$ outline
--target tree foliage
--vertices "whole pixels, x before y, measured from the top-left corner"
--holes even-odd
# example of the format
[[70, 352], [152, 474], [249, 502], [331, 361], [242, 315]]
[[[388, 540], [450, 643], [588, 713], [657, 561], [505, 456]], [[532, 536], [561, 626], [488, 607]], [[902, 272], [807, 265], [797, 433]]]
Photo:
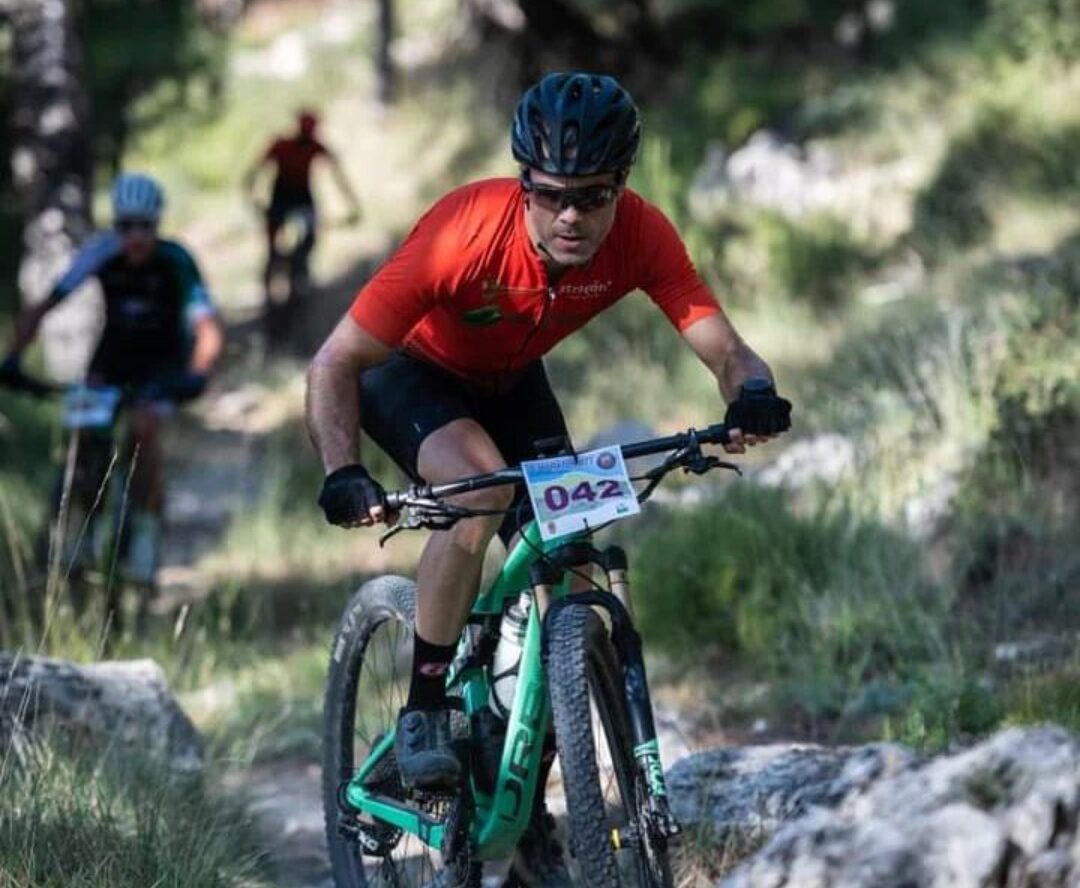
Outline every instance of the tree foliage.
[[86, 0], [84, 35], [90, 94], [95, 114], [95, 136], [100, 159], [113, 171], [120, 167], [126, 143], [138, 126], [151, 126], [165, 118], [212, 107], [221, 90], [225, 52], [224, 35], [201, 16], [195, 0]]

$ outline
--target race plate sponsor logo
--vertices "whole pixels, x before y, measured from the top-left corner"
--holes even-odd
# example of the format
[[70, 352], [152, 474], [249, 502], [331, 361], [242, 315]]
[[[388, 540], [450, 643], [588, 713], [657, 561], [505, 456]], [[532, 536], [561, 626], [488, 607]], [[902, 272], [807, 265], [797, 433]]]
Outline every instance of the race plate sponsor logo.
[[614, 446], [568, 456], [523, 462], [522, 466], [542, 539], [549, 540], [637, 514], [640, 509], [619, 448]]
[[64, 426], [68, 429], [99, 428], [109, 428], [113, 422], [122, 394], [120, 388], [101, 386], [74, 386], [65, 392], [64, 403]]

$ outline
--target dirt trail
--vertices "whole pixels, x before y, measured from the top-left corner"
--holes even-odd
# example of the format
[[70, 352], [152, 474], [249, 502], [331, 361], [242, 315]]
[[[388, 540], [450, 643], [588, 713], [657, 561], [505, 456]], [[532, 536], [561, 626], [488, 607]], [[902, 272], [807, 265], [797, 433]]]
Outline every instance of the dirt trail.
[[[242, 781], [249, 798], [248, 810], [256, 834], [267, 855], [267, 864], [276, 884], [282, 888], [334, 888], [330, 873], [323, 830], [319, 765], [314, 761], [290, 760], [255, 767], [250, 771], [232, 778], [238, 784]], [[657, 724], [665, 767], [702, 746], [689, 735], [680, 713], [661, 705], [657, 707]], [[549, 782], [547, 796], [549, 809], [561, 822], [565, 814], [565, 804], [557, 765]], [[509, 861], [488, 863], [485, 868], [484, 888], [499, 888], [505, 876]]]
[[[197, 409], [184, 415], [177, 423], [169, 445], [169, 492], [166, 509], [167, 543], [161, 579], [163, 589], [158, 610], [171, 614], [181, 603], [200, 599], [211, 591], [211, 579], [199, 571], [199, 559], [217, 548], [236, 515], [256, 501], [260, 491], [260, 440], [267, 433], [265, 390], [238, 366], [245, 345], [238, 343], [215, 385]], [[264, 851], [268, 874], [280, 888], [333, 888], [323, 831], [319, 763], [308, 759], [286, 759], [229, 774], [226, 784], [246, 794], [254, 835]], [[700, 729], [692, 729], [677, 705], [665, 705], [662, 692], [657, 707], [657, 721], [665, 766], [695, 750], [706, 738]], [[550, 810], [559, 818], [565, 811], [557, 767], [547, 790]], [[490, 888], [500, 885], [506, 870], [506, 862], [486, 866], [484, 885]]]
[[255, 421], [265, 391], [256, 384], [240, 381], [244, 373], [240, 365], [252, 341], [243, 326], [229, 331], [230, 344], [214, 382], [195, 408], [180, 415], [170, 428], [166, 451], [166, 490], [164, 548], [158, 579], [161, 593], [155, 609], [162, 614], [170, 613], [183, 601], [201, 598], [208, 592], [209, 580], [198, 569], [200, 558], [218, 547], [235, 516], [257, 501], [260, 491], [259, 464], [259, 442], [268, 430]]
[[[182, 602], [200, 600], [212, 590], [212, 578], [200, 572], [199, 559], [219, 547], [234, 518], [257, 501], [260, 491], [262, 439], [275, 424], [265, 387], [250, 380], [257, 374], [243, 364], [250, 361], [251, 337], [242, 330], [232, 337], [231, 351], [215, 383], [198, 407], [178, 418], [169, 443], [169, 491], [166, 504], [167, 540], [158, 611], [172, 614]], [[319, 764], [310, 759], [285, 759], [229, 774], [226, 785], [246, 794], [254, 834], [264, 852], [268, 874], [280, 888], [333, 888], [323, 832]], [[661, 689], [656, 695], [657, 722], [665, 767], [700, 747], [720, 739], [697, 720], [691, 723], [686, 701], [666, 695]], [[560, 818], [566, 812], [557, 766], [547, 792], [550, 811]], [[501, 884], [507, 863], [487, 865], [484, 885], [492, 888]]]
[[[165, 544], [159, 580], [161, 591], [154, 609], [161, 615], [174, 615], [183, 604], [200, 600], [212, 592], [213, 578], [200, 569], [200, 559], [218, 549], [234, 518], [257, 501], [260, 493], [261, 441], [267, 432], [265, 387], [246, 380], [251, 374], [242, 366], [253, 347], [253, 338], [244, 327], [230, 332], [230, 349], [210, 390], [196, 408], [181, 415], [170, 430], [167, 458], [168, 487], [165, 510]], [[323, 835], [318, 763], [289, 760], [228, 773], [225, 785], [246, 794], [254, 834], [264, 853], [269, 874], [280, 888], [333, 888]]]

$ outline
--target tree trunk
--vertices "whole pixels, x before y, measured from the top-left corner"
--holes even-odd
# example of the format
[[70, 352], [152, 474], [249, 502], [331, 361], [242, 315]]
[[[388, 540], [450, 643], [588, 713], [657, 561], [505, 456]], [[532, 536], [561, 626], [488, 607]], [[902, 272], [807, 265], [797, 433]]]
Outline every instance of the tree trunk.
[[549, 70], [569, 70], [578, 69], [608, 73], [624, 78], [640, 68], [643, 61], [669, 63], [674, 56], [670, 45], [652, 14], [647, 0], [623, 0], [615, 6], [615, 14], [620, 26], [614, 38], [599, 32], [588, 14], [571, 0], [464, 0], [466, 10], [484, 41], [500, 36], [514, 42], [514, 53], [519, 62], [519, 87], [527, 86]]
[[391, 54], [391, 47], [394, 29], [394, 7], [393, 0], [377, 0], [377, 16], [375, 66], [376, 84], [376, 100], [381, 107], [387, 107], [395, 101], [397, 89], [397, 72]]
[[[0, 10], [11, 24], [11, 85], [13, 114], [12, 183], [23, 216], [23, 257], [18, 278], [24, 301], [31, 304], [46, 297], [79, 244], [91, 231], [90, 204], [92, 189], [93, 156], [88, 98], [81, 82], [82, 56], [78, 26], [79, 0], [0, 0]], [[84, 372], [100, 321], [100, 300], [80, 297], [47, 316], [43, 337], [48, 372], [58, 379], [72, 380]]]

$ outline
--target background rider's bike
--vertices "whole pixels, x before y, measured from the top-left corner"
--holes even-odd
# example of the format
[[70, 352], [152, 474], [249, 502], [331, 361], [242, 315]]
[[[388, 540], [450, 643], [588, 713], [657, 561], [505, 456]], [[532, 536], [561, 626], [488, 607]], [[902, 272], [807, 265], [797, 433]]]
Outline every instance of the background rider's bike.
[[266, 309], [268, 313], [278, 307], [287, 306], [305, 295], [308, 283], [310, 253], [314, 245], [315, 229], [314, 211], [309, 207], [297, 207], [288, 211], [278, 231], [273, 251], [269, 256], [264, 274]]
[[[19, 373], [0, 380], [6, 387], [37, 397], [62, 397], [64, 436], [60, 462], [49, 500], [47, 518], [35, 544], [36, 577], [26, 590], [29, 614], [39, 630], [45, 623], [47, 607], [66, 593], [76, 617], [81, 616], [91, 602], [103, 603], [103, 636], [106, 641], [122, 632], [126, 622], [125, 609], [133, 609], [136, 630], [142, 632], [156, 590], [153, 574], [159, 559], [159, 551], [134, 552], [142, 542], [133, 538], [129, 490], [136, 455], [125, 429], [124, 410], [137, 395], [137, 389], [86, 385], [58, 386]], [[133, 560], [147, 563], [134, 576], [129, 567]]]
[[[286, 337], [295, 316], [296, 308], [310, 293], [310, 257], [315, 245], [316, 225], [314, 209], [302, 206], [288, 210], [277, 233], [273, 250], [269, 255], [264, 270], [264, 321], [267, 337], [272, 341], [278, 341]], [[319, 223], [319, 229], [351, 225], [356, 221], [351, 217]]]
[[[573, 875], [588, 888], [672, 888], [670, 848], [679, 830], [668, 803], [639, 636], [634, 626], [625, 552], [614, 546], [597, 550], [587, 529], [545, 540], [561, 517], [589, 511], [607, 497], [613, 513], [632, 514], [667, 474], [679, 468], [699, 474], [731, 465], [702, 452], [702, 445], [726, 442], [726, 428], [715, 427], [559, 459], [545, 481], [533, 463], [440, 486], [416, 486], [387, 496], [389, 507], [402, 511], [384, 539], [402, 530], [445, 527], [481, 512], [448, 502], [457, 493], [527, 481], [540, 518], [528, 524], [499, 573], [476, 601], [446, 682], [456, 709], [465, 776], [459, 791], [449, 796], [404, 791], [392, 755], [395, 722], [408, 690], [416, 590], [412, 580], [385, 575], [363, 585], [346, 607], [333, 642], [324, 712], [323, 797], [327, 836], [336, 886], [425, 885], [442, 868], [445, 884], [480, 886], [482, 861], [511, 855], [544, 791], [539, 780], [545, 738], [553, 731], [563, 787]], [[631, 480], [617, 456], [627, 459], [666, 453], [660, 464]], [[595, 568], [606, 578], [601, 584], [590, 578]], [[512, 871], [506, 885], [521, 884]], [[596, 475], [577, 468], [597, 465]], [[629, 481], [646, 482], [638, 493]]]

